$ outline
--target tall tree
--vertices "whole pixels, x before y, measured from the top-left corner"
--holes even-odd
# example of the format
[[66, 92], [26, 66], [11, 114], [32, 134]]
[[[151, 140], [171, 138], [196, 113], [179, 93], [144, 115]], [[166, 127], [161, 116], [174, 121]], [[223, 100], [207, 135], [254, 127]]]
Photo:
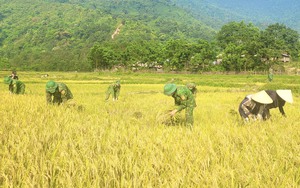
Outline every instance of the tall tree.
[[114, 64], [115, 60], [116, 59], [112, 50], [108, 47], [104, 47], [98, 44], [97, 44], [93, 46], [90, 51], [88, 57], [91, 63], [92, 67], [94, 67], [95, 70], [102, 69], [107, 69], [111, 68]]
[[257, 41], [259, 37], [259, 29], [252, 24], [246, 24], [242, 21], [243, 22], [231, 22], [223, 26], [222, 26], [221, 30], [217, 33], [216, 38], [218, 42], [218, 43], [222, 49], [225, 49], [228, 44], [230, 43], [234, 44], [238, 46], [242, 45], [245, 46], [249, 43], [253, 41]]
[[245, 63], [245, 59], [243, 54], [243, 50], [242, 46], [238, 46], [232, 43], [231, 43], [225, 48], [224, 53], [222, 56], [222, 65], [226, 71], [239, 71], [243, 70], [243, 67]]
[[170, 68], [173, 70], [182, 70], [185, 66], [189, 66], [187, 64], [189, 60], [190, 54], [189, 47], [188, 49], [188, 44], [186, 41], [177, 39], [179, 40], [170, 40], [165, 44], [164, 49], [165, 62], [165, 66]]
[[209, 71], [212, 65], [212, 62], [215, 60], [216, 54], [217, 56], [214, 44], [210, 43], [207, 41], [203, 40], [199, 40], [198, 42], [191, 46], [191, 50], [193, 54], [190, 60], [190, 64], [192, 65], [194, 70], [196, 70]]
[[251, 24], [246, 24], [243, 22], [230, 22], [222, 27], [216, 38], [220, 47], [223, 52], [223, 59], [222, 63], [224, 68], [227, 70], [233, 70], [237, 71], [254, 69], [261, 66], [260, 55], [259, 53], [262, 46], [263, 46], [260, 40], [260, 32], [258, 28]]
[[282, 53], [287, 53], [293, 57], [294, 58], [298, 58], [299, 50], [298, 45], [299, 47], [299, 36], [298, 32], [291, 29], [282, 24], [277, 23], [267, 27], [264, 31], [261, 32], [261, 40], [263, 43], [263, 48], [266, 48], [272, 54], [266, 54], [266, 56], [280, 57]]

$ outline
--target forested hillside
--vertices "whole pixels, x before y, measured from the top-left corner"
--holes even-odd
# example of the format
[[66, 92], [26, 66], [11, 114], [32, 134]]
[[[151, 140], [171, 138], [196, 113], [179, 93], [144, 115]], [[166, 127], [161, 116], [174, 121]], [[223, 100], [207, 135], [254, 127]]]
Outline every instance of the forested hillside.
[[[230, 2], [215, 0], [208, 1], [188, 0], [42, 0], [0, 0], [0, 69], [75, 71], [90, 71], [96, 69], [110, 69], [114, 67], [130, 68], [137, 64], [148, 67], [161, 66], [169, 70], [199, 70], [203, 71], [216, 69], [221, 70], [232, 70], [250, 69], [254, 69], [257, 64], [259, 68], [266, 68], [266, 66], [261, 66], [258, 61], [258, 57], [269, 58], [273, 56], [279, 57], [281, 53], [287, 53], [297, 60], [298, 56], [298, 33], [283, 24], [276, 24], [267, 20], [272, 20], [268, 13], [258, 15], [260, 11], [257, 7], [260, 2], [244, 4], [235, 0]], [[241, 65], [243, 60], [226, 60], [230, 63], [241, 62], [238, 66], [234, 65], [217, 67], [211, 67], [211, 62], [215, 61], [218, 55], [226, 51], [225, 40], [229, 46], [231, 41], [239, 50], [234, 50], [237, 56], [244, 55], [248, 50], [251, 56], [255, 55], [257, 63], [247, 63], [252, 66]], [[239, 40], [243, 40], [245, 48], [251, 40], [253, 49], [243, 49]], [[225, 39], [220, 36], [228, 27], [233, 28]], [[257, 22], [257, 26], [250, 23], [251, 18], [267, 22]], [[253, 12], [246, 12], [246, 6], [252, 6]], [[292, 14], [299, 3], [294, 2], [296, 6], [289, 9]], [[294, 17], [297, 13], [288, 15], [284, 15], [286, 19]], [[270, 6], [270, 1], [265, 1], [264, 7]], [[240, 39], [240, 36], [253, 36], [253, 38], [245, 37]], [[286, 5], [284, 13], [288, 13]], [[230, 21], [237, 21], [242, 23], [234, 23]], [[271, 11], [277, 9], [270, 7]], [[288, 4], [295, 0], [289, 0]]]
[[[96, 43], [101, 43], [105, 42], [112, 43], [116, 42], [123, 46], [133, 42], [140, 43], [139, 41], [164, 41], [171, 38], [178, 39], [180, 38], [192, 41], [200, 38], [210, 40], [216, 32], [199, 21], [190, 17], [187, 13], [163, 1], [92, 1], [50, 0], [46, 1], [32, 0], [15, 0], [9, 1], [1, 0], [0, 15], [1, 22], [0, 49], [1, 56], [8, 59], [6, 63], [16, 67], [20, 67], [39, 70], [43, 69], [50, 70], [55, 70], [59, 67], [64, 70], [75, 70], [90, 69], [89, 64], [85, 62], [90, 48]], [[113, 41], [111, 36], [120, 23], [124, 23], [119, 35], [117, 41]]]

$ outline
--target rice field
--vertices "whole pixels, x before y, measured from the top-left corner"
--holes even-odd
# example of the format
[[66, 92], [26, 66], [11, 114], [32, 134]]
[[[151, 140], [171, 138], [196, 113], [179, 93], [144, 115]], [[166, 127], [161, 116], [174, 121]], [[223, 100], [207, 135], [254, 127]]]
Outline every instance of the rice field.
[[[114, 73], [49, 73], [49, 78], [40, 78], [43, 73], [29, 72], [18, 72], [20, 80], [26, 84], [26, 95], [9, 95], [8, 86], [2, 83], [0, 87], [0, 187], [300, 187], [300, 103], [299, 76], [275, 75], [274, 82], [268, 84], [266, 75], [209, 75]], [[263, 122], [253, 122], [245, 124], [238, 115], [238, 106], [245, 96], [263, 89], [293, 89], [294, 104], [287, 103], [284, 108], [288, 118], [282, 117], [278, 109], [271, 109], [271, 119]], [[184, 111], [177, 115], [175, 124], [169, 125], [164, 124], [166, 111], [174, 108], [173, 98], [163, 95], [163, 85], [172, 79], [179, 86], [191, 81], [198, 84], [197, 106], [194, 111], [194, 126], [192, 130], [181, 123], [184, 118]], [[83, 110], [61, 106], [50, 106], [46, 104], [45, 85], [48, 79], [66, 83], [72, 92], [76, 103], [83, 106]], [[117, 79], [121, 80], [121, 92], [119, 100], [105, 102], [105, 92], [109, 84]], [[11, 72], [1, 71], [2, 78]]]

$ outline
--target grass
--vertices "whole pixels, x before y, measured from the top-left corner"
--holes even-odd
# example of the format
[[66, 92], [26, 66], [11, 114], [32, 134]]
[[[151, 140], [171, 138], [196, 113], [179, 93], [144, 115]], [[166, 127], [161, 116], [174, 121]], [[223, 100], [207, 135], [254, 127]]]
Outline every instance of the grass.
[[[40, 73], [20, 72], [19, 77], [26, 85], [26, 95], [20, 96], [8, 94], [8, 85], [0, 84], [0, 115], [1, 119], [0, 132], [0, 187], [248, 187], [300, 187], [300, 165], [299, 92], [292, 89], [295, 103], [284, 106], [288, 118], [281, 117], [278, 109], [271, 109], [272, 118], [268, 121], [243, 124], [237, 112], [238, 105], [245, 95], [263, 88], [268, 89], [270, 87], [295, 88], [300, 79], [296, 76], [275, 76], [273, 83], [266, 83], [266, 75], [192, 75], [120, 73], [50, 73], [50, 78], [40, 78]], [[193, 130], [181, 125], [167, 126], [158, 121], [163, 112], [173, 108], [173, 99], [162, 94], [163, 84], [174, 78], [179, 85], [189, 81], [198, 83], [197, 107], [194, 111], [195, 124]], [[65, 82], [73, 93], [77, 104], [84, 105], [84, 110], [46, 105], [44, 86], [49, 79]], [[117, 79], [121, 79], [121, 93], [119, 101], [104, 102], [107, 84]], [[178, 118], [183, 118], [185, 113], [181, 113]], [[2, 76], [10, 72], [0, 72]]]

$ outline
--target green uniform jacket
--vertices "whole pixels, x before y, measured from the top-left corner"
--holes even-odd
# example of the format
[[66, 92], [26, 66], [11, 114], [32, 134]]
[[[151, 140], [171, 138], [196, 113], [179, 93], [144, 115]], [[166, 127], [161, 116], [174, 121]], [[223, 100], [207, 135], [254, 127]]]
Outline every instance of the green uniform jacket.
[[73, 96], [71, 92], [67, 86], [63, 83], [58, 83], [57, 82], [58, 86], [54, 93], [49, 93], [51, 92], [46, 91], [46, 97], [47, 103], [58, 104], [65, 103], [67, 100], [72, 99], [73, 99]]
[[196, 104], [193, 93], [185, 86], [178, 86], [176, 92], [171, 96], [174, 98], [175, 104], [176, 105], [178, 106], [177, 110], [180, 111], [186, 108], [195, 108], [196, 106]]
[[119, 84], [114, 83], [114, 84], [109, 85], [109, 86], [106, 92], [106, 99], [107, 101], [109, 97], [111, 94], [114, 99], [118, 99], [118, 97], [120, 93], [120, 91], [121, 85]]
[[13, 80], [9, 87], [9, 91], [14, 94], [24, 94], [25, 92], [25, 84], [22, 82], [18, 80], [13, 79]]

